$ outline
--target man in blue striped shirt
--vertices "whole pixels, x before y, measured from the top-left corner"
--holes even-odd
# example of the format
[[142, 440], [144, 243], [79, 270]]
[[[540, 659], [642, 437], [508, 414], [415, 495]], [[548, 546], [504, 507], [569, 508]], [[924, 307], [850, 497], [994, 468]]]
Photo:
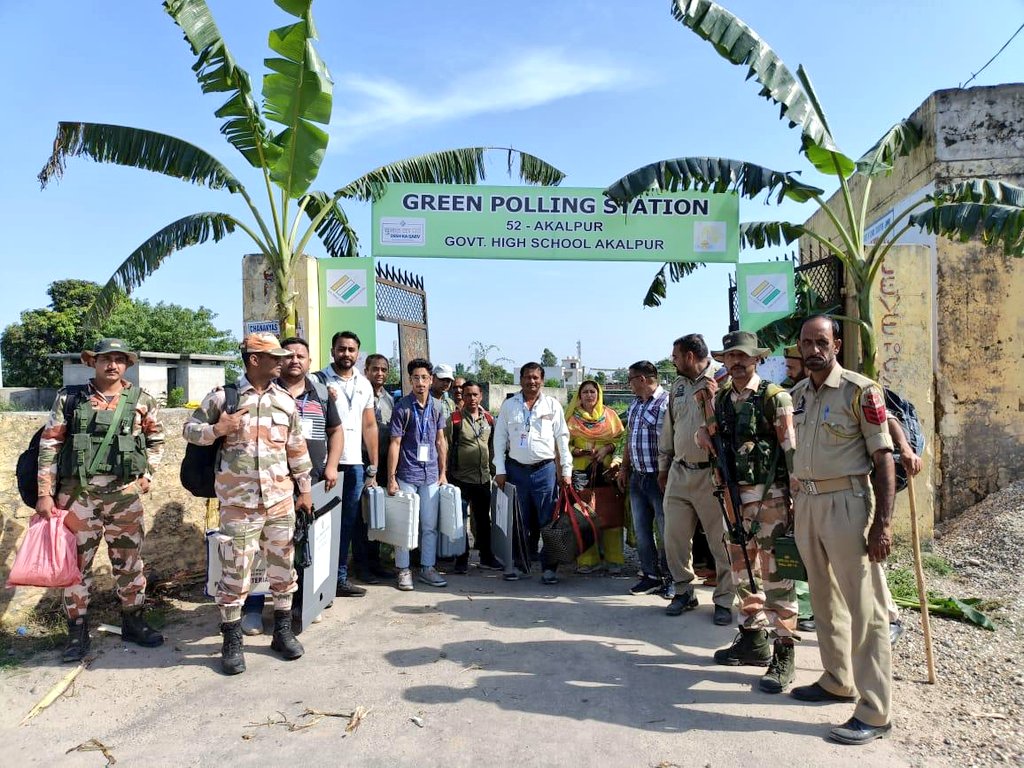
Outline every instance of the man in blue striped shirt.
[[[658, 442], [668, 402], [668, 393], [660, 386], [657, 368], [649, 360], [635, 362], [628, 370], [628, 383], [635, 396], [627, 412], [627, 440], [618, 481], [621, 490], [628, 488], [638, 552], [643, 573], [641, 579], [629, 590], [633, 594], [651, 594], [663, 589], [664, 578], [669, 574], [663, 546], [664, 538], [663, 494], [658, 483]], [[653, 526], [657, 523], [662, 549], [656, 547]]]

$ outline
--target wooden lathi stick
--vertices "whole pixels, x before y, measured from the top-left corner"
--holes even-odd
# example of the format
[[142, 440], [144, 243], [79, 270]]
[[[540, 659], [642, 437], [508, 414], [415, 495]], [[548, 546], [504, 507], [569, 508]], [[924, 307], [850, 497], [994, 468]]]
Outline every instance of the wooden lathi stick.
[[923, 631], [925, 654], [928, 672], [928, 682], [935, 685], [937, 681], [933, 654], [928, 607], [928, 599], [926, 591], [922, 563], [922, 559], [918, 528], [915, 488], [913, 478], [908, 476], [908, 489], [914, 562], [915, 571]]

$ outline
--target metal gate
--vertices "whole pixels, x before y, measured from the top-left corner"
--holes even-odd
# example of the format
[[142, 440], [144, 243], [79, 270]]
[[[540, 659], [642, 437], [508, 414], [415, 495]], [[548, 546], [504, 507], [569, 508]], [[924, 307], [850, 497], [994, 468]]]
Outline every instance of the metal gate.
[[398, 324], [400, 381], [403, 377], [407, 362], [417, 357], [429, 359], [429, 338], [427, 324], [427, 300], [422, 277], [379, 263], [376, 266], [376, 286], [377, 320]]

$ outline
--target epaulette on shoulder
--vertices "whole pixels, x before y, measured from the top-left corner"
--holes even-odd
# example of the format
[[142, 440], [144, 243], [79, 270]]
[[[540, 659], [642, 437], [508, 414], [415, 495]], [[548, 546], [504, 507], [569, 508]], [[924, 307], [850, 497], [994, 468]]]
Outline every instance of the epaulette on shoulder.
[[841, 375], [841, 378], [856, 385], [861, 389], [863, 389], [873, 385], [878, 386], [875, 381], [857, 372], [844, 369]]

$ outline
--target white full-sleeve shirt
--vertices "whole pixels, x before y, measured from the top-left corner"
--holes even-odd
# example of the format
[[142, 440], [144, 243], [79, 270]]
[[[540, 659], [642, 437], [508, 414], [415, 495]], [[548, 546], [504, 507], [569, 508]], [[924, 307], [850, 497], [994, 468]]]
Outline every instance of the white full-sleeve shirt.
[[506, 457], [523, 464], [531, 464], [550, 459], [558, 459], [563, 477], [571, 475], [572, 459], [569, 447], [569, 433], [562, 406], [554, 397], [540, 394], [531, 409], [526, 406], [521, 392], [503, 401], [494, 425], [494, 461], [496, 474], [506, 474]]

